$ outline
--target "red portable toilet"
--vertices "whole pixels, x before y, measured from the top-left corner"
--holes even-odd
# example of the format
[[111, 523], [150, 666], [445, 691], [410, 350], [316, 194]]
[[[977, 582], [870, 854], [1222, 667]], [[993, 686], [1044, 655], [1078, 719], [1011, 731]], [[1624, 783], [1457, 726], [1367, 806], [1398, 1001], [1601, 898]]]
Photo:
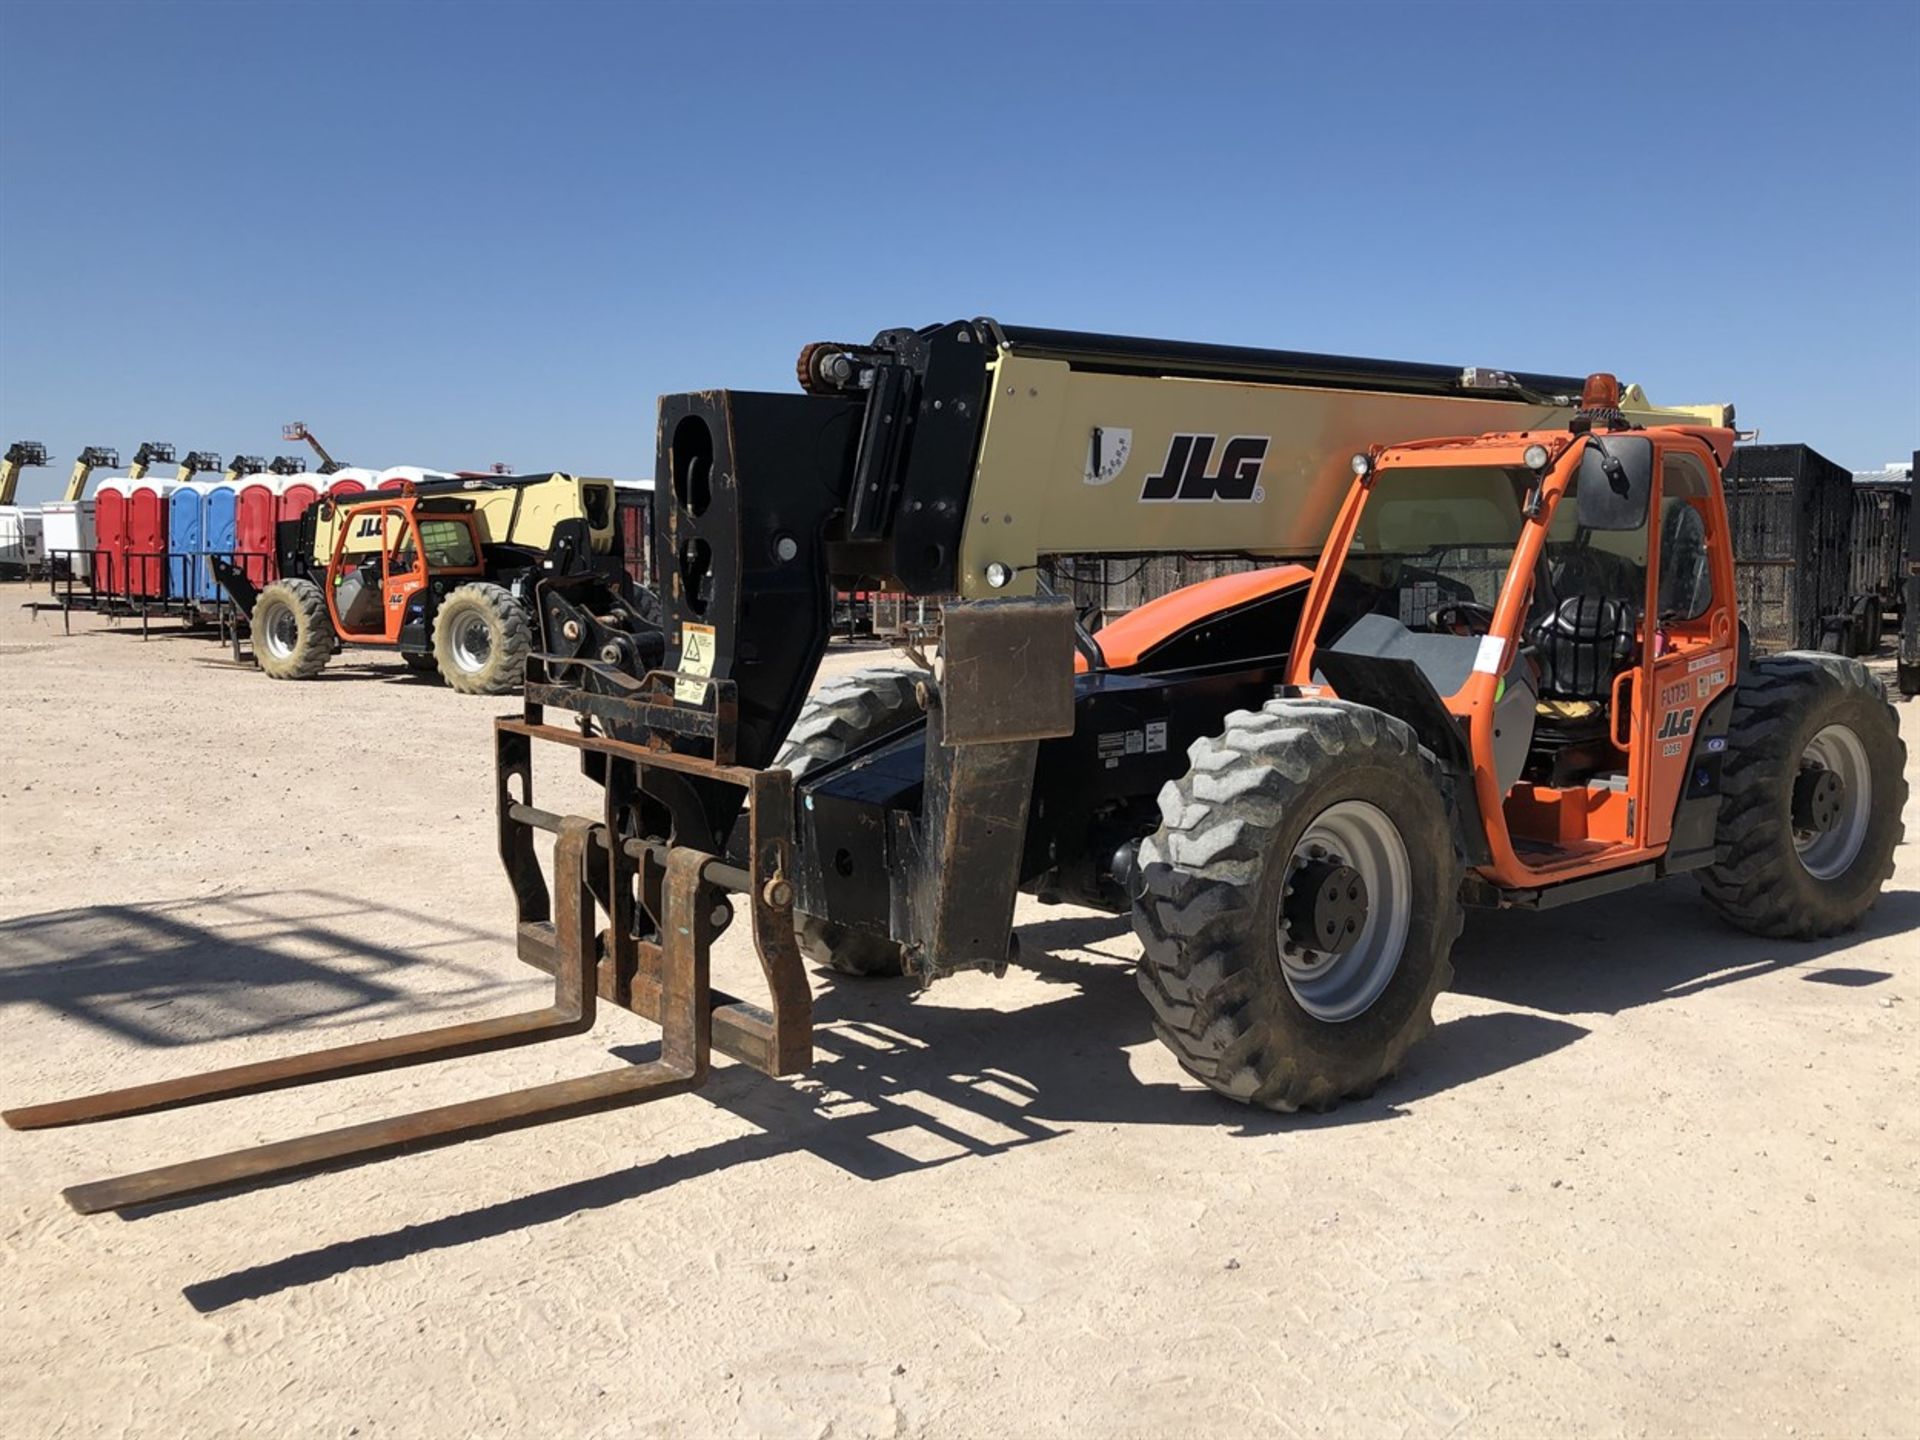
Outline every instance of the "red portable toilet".
[[284, 482], [279, 495], [279, 519], [283, 521], [297, 521], [315, 500], [326, 492], [327, 477], [311, 472], [301, 472], [284, 478]]
[[97, 590], [104, 594], [125, 594], [128, 589], [127, 553], [128, 549], [128, 497], [123, 477], [110, 477], [100, 482], [95, 495], [95, 547], [100, 552], [93, 579]]
[[454, 478], [453, 473], [415, 466], [397, 466], [381, 471], [373, 483], [381, 490], [397, 489], [402, 482], [417, 484], [423, 481]]
[[160, 599], [167, 597], [169, 576], [168, 554], [170, 541], [169, 518], [169, 497], [180, 487], [176, 481], [144, 478], [134, 484], [128, 498], [128, 567], [130, 578], [129, 593], [136, 598]]
[[267, 474], [258, 474], [245, 478], [239, 485], [236, 500], [235, 545], [239, 558], [237, 563], [256, 586], [263, 586], [277, 578], [277, 533], [283, 477]]
[[329, 496], [342, 497], [361, 494], [375, 487], [377, 479], [376, 473], [368, 469], [357, 467], [344, 467], [326, 476], [327, 485], [326, 492]]

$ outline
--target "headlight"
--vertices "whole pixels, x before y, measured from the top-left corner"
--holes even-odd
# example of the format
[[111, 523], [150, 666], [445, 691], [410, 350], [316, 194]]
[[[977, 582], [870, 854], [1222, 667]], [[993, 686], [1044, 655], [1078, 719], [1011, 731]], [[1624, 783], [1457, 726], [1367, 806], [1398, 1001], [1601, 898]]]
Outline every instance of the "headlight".
[[1537, 443], [1528, 446], [1523, 453], [1523, 461], [1527, 467], [1537, 472], [1542, 471], [1548, 466], [1551, 456], [1546, 446]]
[[1368, 453], [1363, 452], [1352, 455], [1350, 463], [1352, 472], [1356, 477], [1363, 478], [1369, 474], [1373, 467], [1372, 457]]
[[1003, 588], [1011, 582], [1014, 573], [1011, 567], [1002, 562], [992, 562], [985, 568], [985, 575], [988, 585], [994, 588]]

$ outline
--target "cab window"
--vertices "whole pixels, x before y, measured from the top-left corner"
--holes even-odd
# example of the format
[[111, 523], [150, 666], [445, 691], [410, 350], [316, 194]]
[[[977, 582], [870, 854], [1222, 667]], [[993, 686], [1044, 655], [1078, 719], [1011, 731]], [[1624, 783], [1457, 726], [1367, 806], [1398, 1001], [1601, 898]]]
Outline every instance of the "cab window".
[[1556, 506], [1547, 533], [1545, 552], [1548, 585], [1556, 598], [1588, 594], [1638, 608], [1644, 603], [1648, 554], [1648, 531], [1645, 526], [1632, 530], [1590, 530], [1579, 524], [1576, 477]]
[[1345, 621], [1367, 611], [1391, 615], [1412, 630], [1431, 629], [1435, 612], [1461, 601], [1490, 609], [1496, 602], [1524, 522], [1520, 504], [1533, 479], [1529, 471], [1502, 467], [1411, 467], [1386, 470], [1376, 481], [1364, 507], [1336, 590], [1335, 607]]
[[420, 522], [421, 541], [430, 569], [471, 567], [477, 563], [471, 531], [467, 525], [444, 519], [425, 519]]
[[1664, 458], [1661, 473], [1658, 610], [1661, 621], [1687, 622], [1704, 616], [1713, 604], [1709, 540], [1705, 502], [1710, 490], [1706, 469], [1695, 456], [1671, 453]]

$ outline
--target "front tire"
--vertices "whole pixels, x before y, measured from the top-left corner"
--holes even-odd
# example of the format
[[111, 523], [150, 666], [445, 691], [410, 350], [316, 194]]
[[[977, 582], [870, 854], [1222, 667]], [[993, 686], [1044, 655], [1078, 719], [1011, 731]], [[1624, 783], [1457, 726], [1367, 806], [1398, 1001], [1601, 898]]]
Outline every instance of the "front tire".
[[[916, 668], [891, 666], [863, 668], [828, 682], [807, 699], [774, 764], [790, 771], [796, 780], [918, 719], [925, 711], [918, 692], [925, 673]], [[796, 912], [796, 931], [801, 950], [817, 964], [843, 974], [864, 977], [894, 977], [904, 973], [904, 949], [897, 941], [802, 912]]]
[[455, 589], [439, 606], [433, 626], [433, 651], [439, 673], [449, 687], [466, 695], [507, 695], [522, 683], [531, 643], [531, 629], [526, 612], [508, 590], [489, 582], [473, 582]]
[[1160, 792], [1162, 825], [1140, 848], [1143, 889], [1134, 905], [1135, 928], [1144, 946], [1138, 982], [1152, 1008], [1155, 1030], [1187, 1071], [1224, 1096], [1277, 1110], [1325, 1109], [1345, 1098], [1369, 1095], [1431, 1027], [1434, 1000], [1453, 978], [1449, 953], [1464, 921], [1459, 897], [1462, 875], [1435, 762], [1403, 722], [1370, 708], [1338, 701], [1275, 700], [1259, 711], [1231, 713], [1220, 736], [1194, 743], [1189, 773]]
[[1739, 680], [1724, 767], [1715, 863], [1700, 873], [1704, 895], [1726, 920], [1751, 933], [1772, 938], [1817, 939], [1852, 930], [1877, 900], [1893, 869], [1893, 852], [1903, 835], [1905, 747], [1883, 688], [1860, 661], [1814, 652], [1789, 652], [1755, 659]]
[[272, 679], [311, 679], [324, 669], [333, 652], [335, 637], [320, 587], [305, 579], [289, 578], [265, 586], [256, 599], [250, 623], [256, 661], [260, 669]]

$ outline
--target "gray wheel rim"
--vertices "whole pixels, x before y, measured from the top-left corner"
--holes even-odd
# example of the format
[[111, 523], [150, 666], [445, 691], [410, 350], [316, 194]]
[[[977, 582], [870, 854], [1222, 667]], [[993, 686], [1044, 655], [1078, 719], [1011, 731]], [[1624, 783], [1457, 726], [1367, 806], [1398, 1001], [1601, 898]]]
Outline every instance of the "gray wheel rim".
[[1815, 763], [1835, 773], [1845, 788], [1844, 810], [1838, 825], [1826, 832], [1794, 832], [1794, 844], [1802, 867], [1817, 880], [1833, 880], [1845, 873], [1862, 851], [1871, 813], [1872, 781], [1864, 747], [1856, 734], [1847, 726], [1836, 724], [1825, 727], [1811, 739], [1802, 754], [1802, 763]]
[[1390, 817], [1371, 803], [1351, 799], [1334, 804], [1315, 818], [1303, 833], [1288, 861], [1289, 884], [1304, 866], [1331, 858], [1358, 871], [1365, 883], [1369, 900], [1367, 921], [1354, 945], [1344, 953], [1320, 952], [1298, 944], [1289, 933], [1284, 915], [1279, 919], [1278, 952], [1284, 978], [1295, 999], [1308, 1014], [1326, 1023], [1341, 1023], [1359, 1017], [1380, 997], [1396, 972], [1406, 945], [1412, 901], [1411, 865], [1404, 840]]
[[484, 615], [470, 614], [457, 618], [451, 638], [451, 652], [456, 664], [463, 672], [474, 673], [485, 669], [492, 658], [493, 650], [492, 628]]
[[269, 653], [277, 659], [286, 659], [292, 656], [298, 644], [298, 621], [291, 608], [280, 603], [270, 607], [263, 630], [263, 642]]

